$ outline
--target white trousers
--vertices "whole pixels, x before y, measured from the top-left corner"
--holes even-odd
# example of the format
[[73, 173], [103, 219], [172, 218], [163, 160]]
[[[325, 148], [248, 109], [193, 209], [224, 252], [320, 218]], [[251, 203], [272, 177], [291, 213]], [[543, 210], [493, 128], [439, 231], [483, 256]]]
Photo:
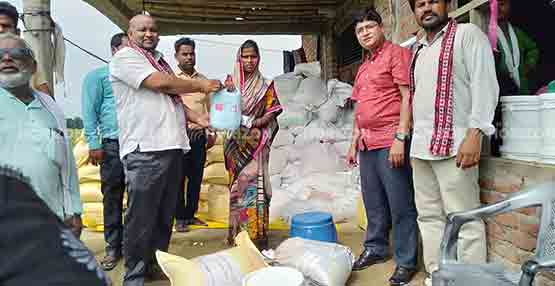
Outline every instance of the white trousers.
[[[449, 213], [469, 210], [480, 206], [480, 189], [478, 183], [478, 166], [464, 170], [456, 167], [455, 158], [443, 160], [423, 160], [412, 158], [412, 163], [416, 205], [418, 213], [418, 224], [422, 235], [425, 267], [428, 274], [437, 271], [440, 246], [446, 223], [446, 217]], [[468, 263], [485, 263], [487, 258], [487, 251], [484, 221], [468, 222], [461, 228], [458, 244], [458, 259]]]

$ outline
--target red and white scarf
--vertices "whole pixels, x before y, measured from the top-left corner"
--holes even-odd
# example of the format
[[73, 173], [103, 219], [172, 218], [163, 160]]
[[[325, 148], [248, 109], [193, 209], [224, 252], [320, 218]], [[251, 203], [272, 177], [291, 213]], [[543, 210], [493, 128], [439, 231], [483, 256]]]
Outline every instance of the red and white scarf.
[[[150, 52], [145, 49], [138, 46], [130, 40], [128, 46], [143, 55], [156, 70], [172, 75], [175, 75], [170, 65], [166, 62], [161, 55], [157, 61], [153, 53]], [[177, 95], [173, 94], [168, 94], [177, 105], [181, 103], [180, 99]]]
[[[441, 45], [441, 51], [440, 56], [436, 89], [435, 106], [435, 112], [433, 132], [429, 149], [433, 155], [440, 156], [449, 156], [454, 141], [453, 128], [453, 70], [454, 43], [457, 26], [456, 20], [450, 20]], [[420, 45], [413, 54], [410, 71], [410, 90], [411, 98], [414, 98], [415, 92], [415, 67], [417, 58], [422, 45]]]

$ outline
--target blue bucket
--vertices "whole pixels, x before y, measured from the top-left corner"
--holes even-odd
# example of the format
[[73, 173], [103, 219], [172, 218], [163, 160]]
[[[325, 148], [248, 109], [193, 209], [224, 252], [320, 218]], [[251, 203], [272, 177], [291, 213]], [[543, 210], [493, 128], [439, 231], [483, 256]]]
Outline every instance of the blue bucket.
[[292, 237], [296, 237], [327, 242], [337, 242], [337, 232], [331, 214], [323, 212], [308, 212], [293, 216], [289, 235]]

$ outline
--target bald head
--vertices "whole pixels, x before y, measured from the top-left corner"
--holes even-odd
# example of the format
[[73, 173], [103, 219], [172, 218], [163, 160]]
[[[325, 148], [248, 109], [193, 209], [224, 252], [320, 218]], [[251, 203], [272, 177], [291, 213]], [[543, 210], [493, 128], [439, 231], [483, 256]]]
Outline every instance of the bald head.
[[137, 15], [132, 18], [129, 23], [129, 28], [128, 32], [129, 40], [138, 46], [147, 50], [151, 51], [155, 50], [159, 41], [159, 33], [158, 28], [154, 19], [150, 16], [141, 14], [142, 15]]

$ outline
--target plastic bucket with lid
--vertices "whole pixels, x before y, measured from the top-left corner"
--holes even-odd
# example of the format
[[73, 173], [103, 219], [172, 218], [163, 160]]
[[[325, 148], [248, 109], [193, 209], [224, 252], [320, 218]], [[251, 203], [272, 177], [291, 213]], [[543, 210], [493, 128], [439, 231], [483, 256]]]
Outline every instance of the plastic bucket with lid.
[[541, 162], [552, 164], [555, 164], [555, 125], [552, 123], [555, 122], [555, 93], [546, 93], [539, 96], [541, 103], [540, 121], [540, 125], [542, 130], [542, 142], [539, 153]]
[[302, 273], [294, 268], [277, 266], [275, 267], [267, 267], [250, 273], [243, 279], [242, 286], [299, 286], [303, 285], [304, 281], [304, 277]]
[[539, 158], [538, 154], [542, 143], [542, 132], [540, 124], [540, 112], [541, 102], [539, 96], [520, 95], [522, 96], [505, 96], [501, 97], [502, 116], [503, 128], [501, 132], [503, 143], [500, 148], [502, 157], [518, 160], [531, 161], [535, 161]]
[[324, 212], [307, 212], [293, 216], [290, 231], [290, 237], [299, 237], [307, 239], [337, 243], [337, 233], [333, 219], [331, 214]]

